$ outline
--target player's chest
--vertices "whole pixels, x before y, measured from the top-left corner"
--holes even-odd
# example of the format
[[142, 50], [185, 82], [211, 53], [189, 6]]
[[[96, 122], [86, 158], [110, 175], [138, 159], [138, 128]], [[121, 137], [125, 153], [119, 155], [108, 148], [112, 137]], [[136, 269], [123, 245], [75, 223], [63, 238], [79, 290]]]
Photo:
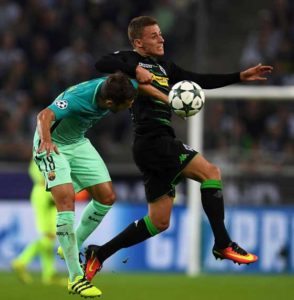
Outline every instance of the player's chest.
[[95, 109], [87, 109], [83, 111], [76, 117], [76, 118], [80, 126], [86, 127], [90, 127], [97, 122], [106, 116], [109, 112], [108, 110], [106, 111], [98, 111]]
[[164, 87], [168, 87], [168, 82], [169, 78], [168, 77], [168, 73], [165, 67], [158, 63], [153, 62], [148, 60], [149, 61], [142, 61], [138, 63], [139, 65], [153, 74], [153, 81], [157, 82], [157, 84]]

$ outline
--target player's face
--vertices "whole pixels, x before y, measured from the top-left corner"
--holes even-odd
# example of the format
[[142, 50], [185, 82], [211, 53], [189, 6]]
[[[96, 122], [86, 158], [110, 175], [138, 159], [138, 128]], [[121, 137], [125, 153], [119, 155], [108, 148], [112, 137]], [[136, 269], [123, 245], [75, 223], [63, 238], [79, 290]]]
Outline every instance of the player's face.
[[164, 55], [164, 40], [161, 33], [160, 29], [158, 25], [152, 25], [150, 26], [146, 26], [143, 31], [140, 39], [135, 39], [134, 44], [136, 49], [141, 55], [146, 56], [160, 56]]
[[131, 108], [132, 105], [134, 101], [134, 99], [130, 99], [132, 100], [127, 100], [126, 102], [116, 105], [117, 104], [112, 104], [109, 108], [109, 110], [113, 112], [114, 113], [116, 113], [124, 110], [127, 109]]

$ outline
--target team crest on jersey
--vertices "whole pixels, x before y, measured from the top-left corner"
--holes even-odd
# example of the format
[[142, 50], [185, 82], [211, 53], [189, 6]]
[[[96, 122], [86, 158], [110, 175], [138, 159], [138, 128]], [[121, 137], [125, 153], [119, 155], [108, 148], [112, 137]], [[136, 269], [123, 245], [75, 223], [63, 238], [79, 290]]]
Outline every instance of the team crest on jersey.
[[55, 180], [56, 176], [56, 173], [54, 171], [50, 171], [48, 174], [48, 179], [51, 181]]
[[54, 104], [59, 108], [62, 109], [66, 109], [68, 105], [68, 101], [63, 99], [57, 99], [59, 100], [55, 100]]

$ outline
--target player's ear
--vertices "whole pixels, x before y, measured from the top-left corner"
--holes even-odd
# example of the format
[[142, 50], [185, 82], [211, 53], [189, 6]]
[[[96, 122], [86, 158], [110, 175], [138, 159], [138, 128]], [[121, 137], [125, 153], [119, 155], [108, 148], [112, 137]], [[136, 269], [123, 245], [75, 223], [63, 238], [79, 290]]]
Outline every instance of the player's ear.
[[111, 108], [113, 105], [113, 101], [110, 99], [106, 99], [105, 102], [105, 104], [107, 108]]
[[141, 48], [142, 47], [142, 43], [141, 39], [134, 39], [133, 42], [134, 47], [137, 48]]

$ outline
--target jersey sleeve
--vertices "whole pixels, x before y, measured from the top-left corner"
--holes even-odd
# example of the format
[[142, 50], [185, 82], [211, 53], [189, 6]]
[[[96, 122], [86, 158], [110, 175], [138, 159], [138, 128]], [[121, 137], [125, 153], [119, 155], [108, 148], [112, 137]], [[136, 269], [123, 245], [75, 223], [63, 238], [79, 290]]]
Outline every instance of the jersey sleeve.
[[126, 74], [133, 78], [137, 77], [136, 76], [136, 68], [138, 64], [138, 60], [136, 56], [138, 56], [132, 51], [117, 51], [117, 52], [109, 54], [103, 56], [96, 62], [95, 67], [97, 71], [104, 73], [113, 73], [117, 71], [121, 71]]
[[58, 98], [54, 100], [54, 102], [50, 105], [47, 107], [54, 112], [56, 121], [57, 120], [60, 120], [66, 117], [73, 115], [76, 110], [76, 102], [78, 101], [73, 101], [73, 99], [68, 99]]
[[138, 88], [139, 84], [138, 84], [137, 80], [131, 79], [131, 82], [135, 89], [138, 90]]
[[185, 70], [173, 63], [170, 63], [170, 83], [173, 84], [179, 81], [186, 80], [190, 80], [195, 82], [205, 89], [210, 89], [217, 88], [221, 87], [240, 82], [240, 72], [225, 74], [201, 74], [192, 72]]

